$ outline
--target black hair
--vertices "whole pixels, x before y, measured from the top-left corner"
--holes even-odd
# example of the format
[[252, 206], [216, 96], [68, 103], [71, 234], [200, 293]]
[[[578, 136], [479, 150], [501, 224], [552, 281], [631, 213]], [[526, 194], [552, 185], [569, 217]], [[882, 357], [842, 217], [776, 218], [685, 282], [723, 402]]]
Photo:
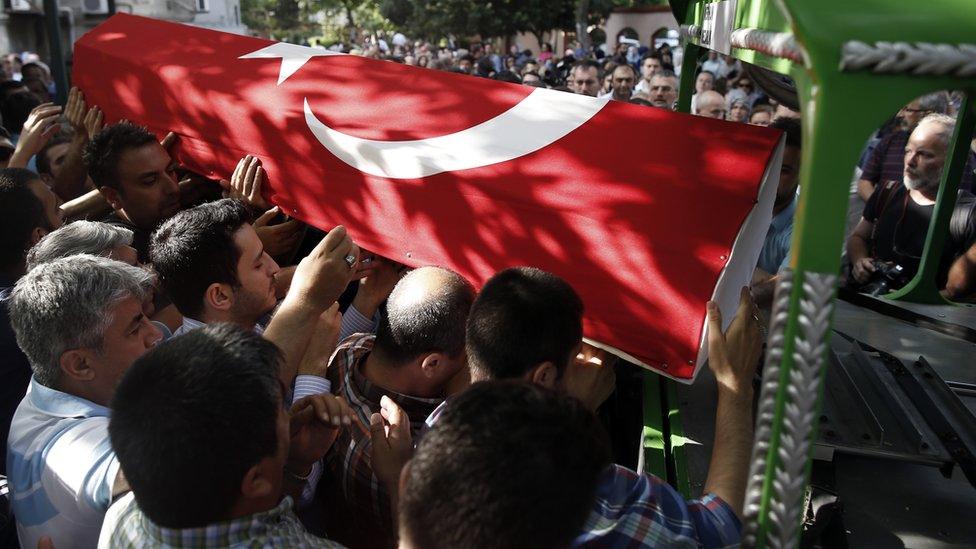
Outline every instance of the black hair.
[[26, 70], [35, 68], [39, 70], [44, 74], [50, 76], [50, 72], [41, 65], [35, 62], [30, 62], [22, 65], [21, 70], [22, 75]]
[[158, 142], [156, 137], [145, 128], [126, 121], [117, 123], [101, 130], [87, 145], [84, 151], [83, 156], [89, 174], [97, 187], [106, 186], [122, 192], [117, 168], [121, 155], [128, 150], [139, 148], [151, 143]]
[[584, 59], [578, 61], [573, 64], [570, 74], [576, 71], [577, 68], [582, 67], [586, 69], [593, 68], [597, 69], [597, 79], [602, 80], [605, 74], [603, 69], [598, 62], [590, 59]]
[[639, 66], [643, 66], [644, 62], [648, 59], [655, 59], [663, 65], [664, 63], [662, 57], [661, 51], [649, 51], [643, 55], [640, 59]]
[[0, 172], [0, 270], [8, 270], [20, 264], [25, 258], [25, 254], [29, 247], [32, 232], [39, 227], [53, 230], [47, 219], [42, 202], [27, 185], [31, 182], [41, 178], [37, 173], [23, 168], [2, 168]]
[[[22, 90], [14, 93], [30, 93], [26, 89], [26, 85], [19, 81], [13, 80], [8, 80], [0, 83], [0, 103], [6, 100], [10, 95], [13, 95], [14, 90]], [[9, 124], [4, 121], [4, 125], [9, 127]], [[19, 127], [14, 129], [19, 131]]]
[[51, 171], [51, 160], [47, 155], [50, 150], [55, 147], [61, 145], [66, 144], [71, 142], [71, 137], [68, 135], [60, 132], [53, 137], [52, 137], [44, 147], [40, 150], [36, 156], [36, 162], [38, 173], [43, 174], [53, 175]]
[[[391, 293], [386, 306], [386, 314], [382, 315], [377, 329], [374, 352], [396, 365], [404, 364], [424, 354], [441, 351], [451, 357], [458, 357], [465, 347], [465, 325], [475, 297], [475, 290], [468, 281], [453, 271], [437, 267], [426, 267], [408, 273], [397, 285]], [[425, 293], [419, 301], [416, 296], [418, 288]], [[431, 283], [423, 279], [435, 278]]]
[[112, 415], [109, 426], [111, 443], [140, 508], [156, 525], [172, 528], [200, 527], [226, 519], [229, 511], [240, 496], [241, 482], [247, 471], [261, 460], [277, 452], [277, 420], [283, 396], [278, 374], [283, 358], [277, 346], [258, 335], [229, 324], [212, 324], [160, 344], [134, 362], [119, 384], [111, 403]]
[[800, 121], [796, 119], [787, 117], [778, 117], [767, 127], [782, 130], [786, 136], [786, 146], [800, 149], [802, 142], [802, 131]]
[[494, 74], [491, 78], [497, 80], [518, 84], [522, 84], [522, 79], [512, 71], [505, 70]]
[[20, 133], [32, 110], [41, 104], [41, 99], [34, 94], [29, 92], [18, 92], [7, 97], [0, 105], [0, 117], [3, 121], [5, 126], [15, 132]]
[[237, 266], [241, 253], [234, 241], [234, 234], [251, 219], [249, 211], [243, 202], [233, 199], [223, 199], [181, 211], [166, 221], [153, 233], [150, 243], [150, 260], [167, 294], [183, 315], [198, 318], [203, 308], [203, 299], [207, 288], [213, 283], [226, 283], [238, 288]]
[[535, 268], [517, 267], [501, 271], [488, 280], [475, 300], [468, 318], [466, 334], [466, 346], [470, 367], [489, 379], [521, 378], [538, 364], [548, 361], [552, 362], [561, 374], [582, 338], [582, 322], [583, 304], [573, 288], [567, 282], [555, 275]]
[[606, 434], [596, 417], [575, 399], [529, 382], [478, 382], [449, 403], [432, 430], [422, 439], [410, 464], [400, 505], [400, 521], [410, 542], [419, 549], [553, 548], [566, 547], [578, 536], [593, 505], [597, 483], [610, 461]]

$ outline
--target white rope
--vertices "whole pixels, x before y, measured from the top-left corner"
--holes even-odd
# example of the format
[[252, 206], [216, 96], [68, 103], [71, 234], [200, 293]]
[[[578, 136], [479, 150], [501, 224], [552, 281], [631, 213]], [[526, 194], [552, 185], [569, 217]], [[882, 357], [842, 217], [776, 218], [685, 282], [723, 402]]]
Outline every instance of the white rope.
[[947, 44], [892, 42], [878, 42], [871, 44], [858, 41], [850, 41], [843, 44], [840, 66], [841, 71], [853, 71], [869, 69], [877, 73], [927, 75], [950, 75], [962, 78], [976, 77], [976, 44]]
[[790, 60], [804, 65], [804, 57], [800, 47], [791, 33], [772, 32], [754, 28], [740, 28], [731, 33], [731, 45], [736, 48], [752, 50], [771, 56]]

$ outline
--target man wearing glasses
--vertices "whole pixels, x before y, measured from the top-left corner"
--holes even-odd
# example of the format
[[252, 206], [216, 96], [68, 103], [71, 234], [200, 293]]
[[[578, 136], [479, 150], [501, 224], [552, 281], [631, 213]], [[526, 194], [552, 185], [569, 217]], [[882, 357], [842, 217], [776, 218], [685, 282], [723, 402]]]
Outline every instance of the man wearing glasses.
[[[944, 93], [938, 92], [915, 99], [900, 110], [898, 115], [902, 122], [902, 127], [893, 131], [882, 138], [863, 167], [863, 171], [857, 185], [857, 193], [866, 202], [880, 182], [901, 181], [905, 163], [905, 150], [911, 133], [922, 118], [931, 113], [948, 113], [948, 102]], [[965, 176], [962, 183], [966, 183]]]

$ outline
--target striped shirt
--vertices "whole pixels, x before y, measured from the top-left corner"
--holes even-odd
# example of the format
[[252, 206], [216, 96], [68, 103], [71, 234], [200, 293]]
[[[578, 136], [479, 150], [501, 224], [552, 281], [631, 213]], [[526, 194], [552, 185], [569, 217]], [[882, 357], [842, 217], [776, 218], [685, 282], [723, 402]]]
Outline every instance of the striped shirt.
[[573, 547], [628, 548], [682, 547], [694, 548], [703, 547], [709, 548], [738, 547], [741, 537], [741, 523], [728, 504], [711, 493], [698, 500], [686, 501], [681, 494], [661, 479], [652, 475], [640, 474], [618, 465], [612, 465], [599, 480], [594, 508], [586, 520], [583, 531], [573, 543]]
[[342, 546], [326, 539], [319, 538], [307, 532], [295, 515], [291, 498], [286, 496], [275, 508], [259, 513], [214, 524], [192, 528], [167, 528], [156, 525], [140, 510], [131, 492], [113, 504], [106, 514], [98, 544], [99, 549], [174, 548], [271, 548], [288, 547], [333, 548]]

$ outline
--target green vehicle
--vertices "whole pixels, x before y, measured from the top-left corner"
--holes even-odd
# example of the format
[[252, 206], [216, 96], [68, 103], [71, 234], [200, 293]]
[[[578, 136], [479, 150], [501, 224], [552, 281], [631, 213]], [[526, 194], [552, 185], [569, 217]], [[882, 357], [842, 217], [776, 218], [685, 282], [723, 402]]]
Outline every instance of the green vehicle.
[[[782, 273], [773, 304], [756, 419], [756, 438], [745, 504], [744, 547], [976, 547], [976, 326], [976, 306], [946, 301], [937, 288], [938, 268], [976, 120], [976, 5], [970, 0], [942, 0], [921, 4], [900, 0], [670, 0], [672, 11], [682, 27], [684, 54], [679, 110], [688, 112], [698, 59], [709, 49], [737, 57], [753, 79], [775, 99], [802, 112], [803, 141], [800, 195], [795, 218], [790, 268]], [[943, 89], [964, 94], [918, 272], [902, 289], [878, 298], [838, 289], [852, 173], [868, 137], [898, 110], [917, 97]], [[711, 452], [696, 441], [712, 440], [715, 389], [704, 373], [694, 385], [679, 386], [645, 372], [641, 468], [665, 477], [688, 496], [699, 494]]]

